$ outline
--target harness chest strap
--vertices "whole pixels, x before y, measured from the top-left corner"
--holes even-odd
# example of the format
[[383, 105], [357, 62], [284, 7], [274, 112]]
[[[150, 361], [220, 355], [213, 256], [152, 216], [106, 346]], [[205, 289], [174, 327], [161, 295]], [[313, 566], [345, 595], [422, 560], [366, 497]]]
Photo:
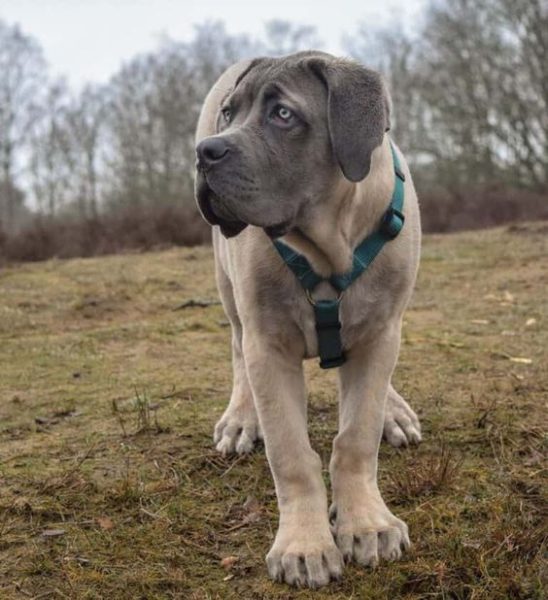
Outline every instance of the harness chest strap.
[[[370, 265], [386, 243], [397, 237], [404, 225], [405, 218], [402, 212], [404, 201], [404, 185], [405, 178], [401, 170], [399, 159], [392, 143], [390, 143], [395, 175], [395, 184], [390, 203], [382, 218], [379, 228], [364, 239], [354, 251], [352, 268], [344, 274], [323, 278], [314, 271], [306, 258], [279, 240], [273, 241], [274, 245], [281, 257], [297, 278], [305, 290], [314, 311], [320, 361], [320, 367], [324, 369], [338, 367], [344, 363], [345, 359], [340, 332], [341, 328], [339, 309], [342, 294]], [[311, 293], [323, 280], [329, 282], [339, 295], [336, 300], [313, 300]]]

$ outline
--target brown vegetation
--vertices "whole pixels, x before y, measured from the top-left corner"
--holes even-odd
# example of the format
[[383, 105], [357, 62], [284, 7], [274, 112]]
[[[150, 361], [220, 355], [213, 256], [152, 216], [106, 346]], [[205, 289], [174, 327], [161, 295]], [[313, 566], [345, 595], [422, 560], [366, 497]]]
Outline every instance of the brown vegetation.
[[[380, 487], [394, 513], [408, 521], [413, 547], [399, 562], [382, 564], [375, 570], [347, 566], [343, 580], [319, 591], [296, 590], [268, 581], [264, 558], [276, 532], [277, 508], [271, 475], [262, 448], [247, 457], [223, 459], [214, 449], [211, 431], [227, 404], [231, 388], [230, 329], [216, 295], [211, 247], [205, 247], [9, 266], [0, 272], [0, 584], [0, 599], [63, 598], [237, 600], [346, 600], [350, 598], [388, 600], [540, 600], [545, 597], [546, 507], [545, 433], [542, 428], [547, 393], [548, 303], [542, 302], [548, 278], [546, 224], [527, 223], [502, 229], [425, 237], [417, 290], [406, 316], [395, 385], [420, 415], [424, 439], [420, 447], [401, 450], [381, 445]], [[322, 458], [326, 480], [333, 436], [337, 428], [337, 374], [320, 370], [315, 361], [307, 361], [311, 442]]]
[[196, 210], [172, 206], [164, 206], [157, 208], [129, 208], [117, 211], [110, 215], [84, 220], [74, 217], [53, 220], [45, 218], [37, 219], [12, 236], [0, 235], [0, 260], [13, 261], [39, 261], [55, 257], [60, 258], [84, 257], [117, 253], [123, 251], [159, 249], [171, 246], [193, 246], [206, 243], [210, 240], [210, 227], [205, 223]]

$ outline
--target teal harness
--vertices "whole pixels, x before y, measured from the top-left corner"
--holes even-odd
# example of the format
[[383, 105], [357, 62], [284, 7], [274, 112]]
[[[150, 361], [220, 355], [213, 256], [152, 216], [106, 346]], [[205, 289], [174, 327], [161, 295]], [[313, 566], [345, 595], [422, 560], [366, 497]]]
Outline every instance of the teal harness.
[[[297, 278], [303, 287], [314, 311], [320, 361], [320, 367], [324, 369], [338, 367], [346, 361], [340, 334], [341, 326], [339, 315], [339, 308], [343, 292], [365, 271], [382, 249], [385, 243], [397, 237], [404, 225], [405, 218], [402, 212], [404, 200], [404, 185], [405, 177], [400, 167], [400, 163], [392, 143], [391, 148], [395, 178], [395, 185], [389, 206], [382, 218], [379, 228], [364, 239], [354, 251], [352, 268], [344, 274], [323, 278], [314, 271], [307, 259], [279, 240], [274, 241], [274, 245], [281, 257]], [[338, 293], [338, 298], [334, 300], [313, 300], [312, 291], [323, 281], [328, 282]]]

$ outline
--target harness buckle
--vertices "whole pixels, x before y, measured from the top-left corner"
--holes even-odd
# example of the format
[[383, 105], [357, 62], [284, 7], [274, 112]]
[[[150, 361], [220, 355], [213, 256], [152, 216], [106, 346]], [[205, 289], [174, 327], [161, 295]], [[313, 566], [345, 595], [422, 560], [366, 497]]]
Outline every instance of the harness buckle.
[[[305, 291], [306, 297], [308, 301], [313, 307], [317, 305], [317, 301], [313, 298], [311, 294], [311, 290], [307, 288]], [[337, 297], [333, 302], [339, 303], [343, 295], [344, 291], [345, 290], [338, 290], [338, 294]]]
[[320, 357], [320, 368], [325, 369], [337, 367], [345, 362], [345, 357], [342, 345], [341, 334], [341, 325], [339, 313], [340, 301], [342, 293], [340, 293], [337, 299], [329, 300], [319, 300], [315, 301], [308, 291], [307, 296], [309, 301], [313, 306], [315, 318], [315, 325], [318, 342], [318, 353]]
[[405, 217], [402, 212], [392, 207], [389, 207], [383, 216], [380, 227], [380, 233], [382, 234], [390, 240], [395, 239], [401, 231], [404, 225]]

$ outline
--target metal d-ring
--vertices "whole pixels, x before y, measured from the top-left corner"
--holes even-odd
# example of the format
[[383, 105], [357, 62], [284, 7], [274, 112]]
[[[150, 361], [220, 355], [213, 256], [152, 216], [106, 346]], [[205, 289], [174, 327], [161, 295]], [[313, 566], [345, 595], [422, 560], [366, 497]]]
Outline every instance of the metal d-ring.
[[[316, 306], [317, 304], [316, 300], [312, 297], [311, 292], [308, 288], [305, 291], [308, 302], [313, 306]], [[345, 290], [340, 290], [339, 292], [338, 290], [338, 295], [335, 301], [339, 303], [343, 295], [344, 291]]]

